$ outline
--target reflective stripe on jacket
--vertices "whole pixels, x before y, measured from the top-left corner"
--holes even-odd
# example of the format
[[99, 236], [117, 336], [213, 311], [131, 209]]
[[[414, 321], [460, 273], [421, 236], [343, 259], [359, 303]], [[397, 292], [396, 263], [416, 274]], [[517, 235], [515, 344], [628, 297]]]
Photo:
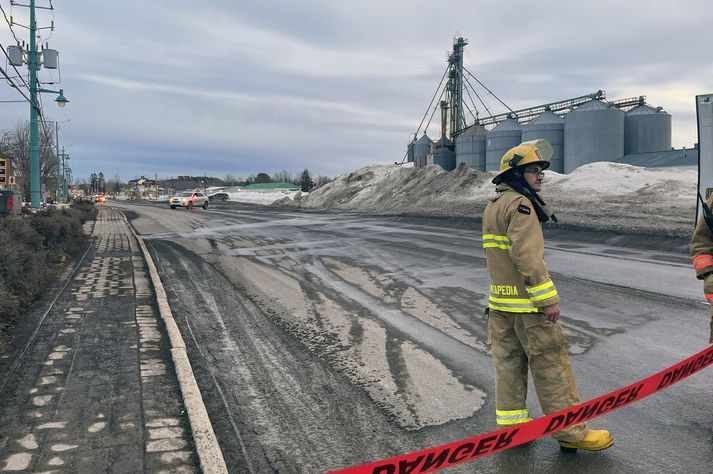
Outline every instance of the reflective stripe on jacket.
[[488, 272], [490, 278], [489, 307], [495, 310], [516, 313], [532, 313], [541, 312], [540, 308], [560, 302], [557, 291], [548, 273], [544, 260], [544, 240], [540, 223], [532, 204], [528, 198], [510, 189], [500, 190], [487, 206], [483, 214], [483, 247], [486, 255]]

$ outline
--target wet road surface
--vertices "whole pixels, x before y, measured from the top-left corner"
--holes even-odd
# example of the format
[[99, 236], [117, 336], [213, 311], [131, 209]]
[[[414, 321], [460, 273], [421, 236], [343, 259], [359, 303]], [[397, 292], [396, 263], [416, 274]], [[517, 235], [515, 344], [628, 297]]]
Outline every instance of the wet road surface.
[[[362, 463], [453, 441], [495, 429], [493, 370], [486, 341], [486, 322], [481, 314], [487, 298], [487, 277], [478, 224], [432, 219], [371, 217], [348, 214], [316, 213], [227, 203], [204, 210], [170, 210], [167, 206], [118, 204], [147, 242], [159, 269], [229, 467], [236, 472], [316, 472]], [[685, 252], [653, 250], [646, 238], [630, 238], [616, 247], [570, 232], [566, 241], [550, 234], [545, 257], [562, 299], [562, 320], [583, 401], [642, 379], [702, 349], [707, 344], [707, 308]], [[546, 439], [451, 469], [455, 472], [708, 472], [713, 462], [713, 377], [708, 370], [656, 395], [591, 423], [611, 430], [617, 440], [613, 448], [601, 453], [562, 454], [554, 442]], [[533, 391], [528, 402], [532, 415], [541, 413]]]

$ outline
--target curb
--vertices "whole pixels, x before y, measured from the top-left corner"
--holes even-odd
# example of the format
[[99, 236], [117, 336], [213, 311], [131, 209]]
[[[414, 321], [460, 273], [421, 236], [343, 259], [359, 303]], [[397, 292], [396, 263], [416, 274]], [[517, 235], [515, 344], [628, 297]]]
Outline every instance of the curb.
[[209, 418], [186, 351], [185, 344], [172, 314], [165, 291], [152, 258], [143, 240], [136, 232], [123, 213], [117, 210], [121, 214], [139, 245], [144, 256], [155, 292], [159, 310], [161, 317], [164, 322], [169, 337], [173, 362], [186, 410], [188, 414], [193, 437], [202, 472], [208, 474], [227, 474], [227, 467]]

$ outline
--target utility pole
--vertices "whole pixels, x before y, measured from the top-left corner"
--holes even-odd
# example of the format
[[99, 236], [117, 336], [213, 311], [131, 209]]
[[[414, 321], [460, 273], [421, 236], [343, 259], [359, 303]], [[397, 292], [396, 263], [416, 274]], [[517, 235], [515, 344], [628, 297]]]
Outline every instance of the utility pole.
[[61, 160], [59, 150], [58, 135], [59, 123], [55, 120], [55, 125], [56, 133], [55, 142], [57, 166], [56, 175], [56, 188], [55, 201], [56, 203], [60, 202], [61, 197], [60, 188]]
[[[43, 56], [46, 69], [57, 69], [57, 51], [47, 48], [41, 52], [37, 52], [37, 32], [41, 29], [54, 29], [54, 25], [46, 28], [37, 28], [36, 9], [53, 10], [52, 6], [48, 7], [36, 6], [36, 0], [30, 0], [29, 5], [10, 2], [14, 5], [30, 8], [30, 23], [28, 28], [30, 32], [29, 47], [27, 51], [27, 65], [29, 69], [30, 115], [30, 181], [31, 203], [32, 208], [36, 209], [40, 207], [41, 195], [40, 175], [39, 116], [39, 111], [38, 93], [54, 93], [59, 94], [55, 100], [61, 108], [69, 101], [63, 96], [63, 90], [56, 91], [39, 87], [37, 72], [41, 64]], [[13, 66], [22, 66], [21, 55], [17, 62], [10, 61]], [[23, 49], [18, 45], [15, 49]]]
[[37, 66], [36, 33], [37, 31], [35, 13], [35, 0], [30, 0], [30, 37], [28, 65], [29, 69], [30, 89], [30, 158], [31, 180], [31, 207], [35, 209], [39, 207], [40, 201], [39, 149], [38, 116], [39, 111], [37, 100]]
[[61, 192], [61, 202], [66, 203], [68, 199], [68, 168], [66, 165], [65, 160], [69, 160], [70, 156], [66, 154], [63, 146], [62, 151], [59, 155], [61, 158], [61, 173], [62, 179]]

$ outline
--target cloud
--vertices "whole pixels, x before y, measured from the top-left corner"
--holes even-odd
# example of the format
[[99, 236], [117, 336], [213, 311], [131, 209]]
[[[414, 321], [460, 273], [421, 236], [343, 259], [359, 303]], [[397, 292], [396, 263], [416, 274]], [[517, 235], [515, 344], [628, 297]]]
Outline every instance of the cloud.
[[[690, 146], [695, 140], [694, 95], [710, 91], [713, 62], [707, 48], [707, 3], [702, 1], [660, 2], [629, 1], [572, 2], [549, 0], [537, 2], [455, 1], [445, 4], [425, 0], [337, 2], [323, 0], [240, 2], [221, 0], [203, 3], [184, 0], [167, 3], [129, 0], [122, 2], [66, 2], [55, 5], [54, 13], [42, 12], [41, 25], [54, 19], [56, 31], [42, 30], [43, 38], [60, 51], [62, 85], [71, 104], [61, 112], [45, 101], [47, 118], [72, 118], [59, 140], [71, 146], [76, 177], [98, 171], [132, 177], [142, 170], [160, 175], [204, 173], [249, 175], [261, 171], [312, 169], [313, 173], [334, 175], [369, 164], [401, 160], [410, 133], [415, 131], [446, 66], [446, 55], [457, 32], [469, 39], [465, 57], [467, 67], [511, 107], [520, 108], [556, 101], [605, 89], [610, 99], [646, 94], [651, 104], [662, 106], [673, 115], [674, 144]], [[9, 125], [27, 117], [27, 104], [0, 104]], [[481, 96], [494, 113], [506, 110], [484, 90]], [[59, 74], [41, 70], [42, 79], [59, 80]], [[439, 135], [437, 114], [428, 133]], [[8, 44], [9, 32], [0, 29], [0, 43]], [[18, 22], [27, 9], [12, 8]], [[19, 95], [7, 87], [0, 99]]]

